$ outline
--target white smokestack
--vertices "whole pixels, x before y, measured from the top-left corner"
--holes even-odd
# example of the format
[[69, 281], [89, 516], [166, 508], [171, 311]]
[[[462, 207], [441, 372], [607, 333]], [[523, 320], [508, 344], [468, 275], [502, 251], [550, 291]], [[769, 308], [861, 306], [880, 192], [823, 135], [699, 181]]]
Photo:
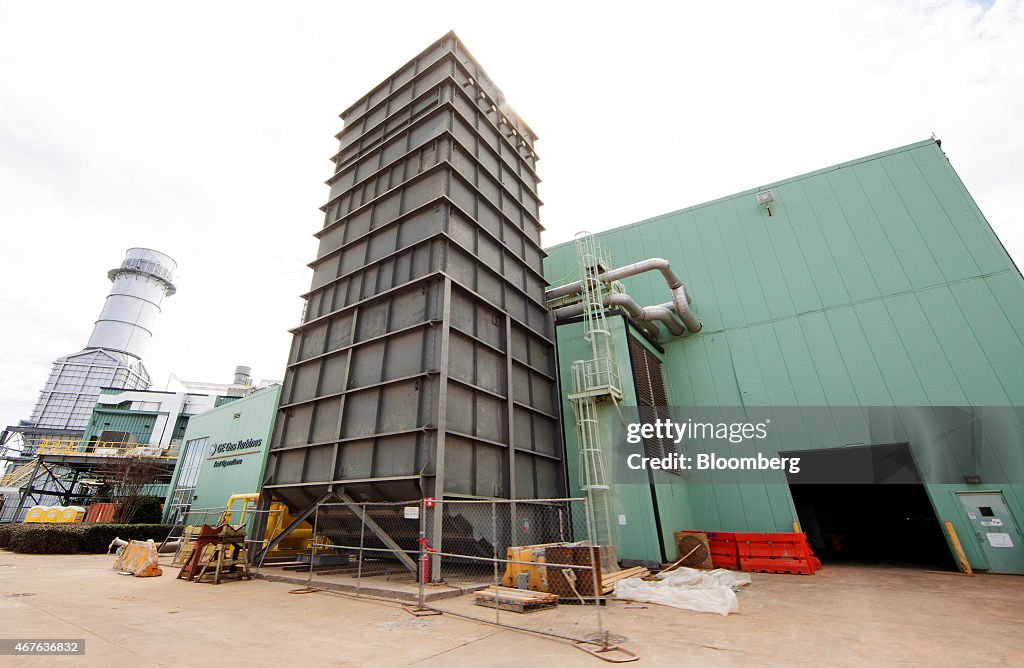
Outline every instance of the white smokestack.
[[85, 349], [103, 349], [123, 352], [140, 360], [151, 337], [163, 298], [175, 294], [175, 289], [172, 280], [176, 262], [165, 254], [146, 248], [132, 248], [127, 251], [123, 264], [107, 273], [113, 285]]

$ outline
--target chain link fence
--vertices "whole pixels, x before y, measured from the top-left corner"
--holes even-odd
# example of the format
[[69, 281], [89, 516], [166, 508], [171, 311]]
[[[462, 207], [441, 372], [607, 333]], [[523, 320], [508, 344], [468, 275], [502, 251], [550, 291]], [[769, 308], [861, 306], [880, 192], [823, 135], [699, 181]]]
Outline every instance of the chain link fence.
[[[304, 564], [285, 567], [305, 574], [307, 589], [340, 591], [355, 596], [401, 602], [417, 613], [440, 612], [489, 623], [572, 640], [590, 640], [602, 634], [601, 608], [605, 603], [601, 581], [600, 559], [612, 553], [591, 546], [591, 521], [585, 499], [533, 500], [425, 500], [408, 502], [322, 503], [311, 518], [315, 538]], [[268, 563], [264, 572], [278, 571]]]
[[422, 502], [322, 503], [317, 509], [312, 520], [315, 538], [311, 551], [308, 587], [346, 592], [357, 596], [389, 600], [409, 604], [420, 604], [423, 588], [418, 575], [421, 568], [421, 541], [423, 537]]
[[442, 612], [507, 627], [573, 640], [589, 640], [603, 633], [601, 609], [605, 602], [600, 577], [600, 550], [592, 546], [592, 524], [585, 499], [563, 499], [555, 500], [444, 500], [424, 508], [426, 532], [430, 540], [425, 546], [430, 569], [423, 606]]

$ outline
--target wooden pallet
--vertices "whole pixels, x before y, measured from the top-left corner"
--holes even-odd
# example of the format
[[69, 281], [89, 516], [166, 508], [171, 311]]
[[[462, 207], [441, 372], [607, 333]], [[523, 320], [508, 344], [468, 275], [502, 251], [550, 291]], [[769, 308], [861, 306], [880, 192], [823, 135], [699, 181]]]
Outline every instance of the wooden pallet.
[[522, 613], [552, 608], [558, 605], [559, 597], [553, 594], [503, 587], [491, 586], [475, 593], [475, 601], [477, 605]]

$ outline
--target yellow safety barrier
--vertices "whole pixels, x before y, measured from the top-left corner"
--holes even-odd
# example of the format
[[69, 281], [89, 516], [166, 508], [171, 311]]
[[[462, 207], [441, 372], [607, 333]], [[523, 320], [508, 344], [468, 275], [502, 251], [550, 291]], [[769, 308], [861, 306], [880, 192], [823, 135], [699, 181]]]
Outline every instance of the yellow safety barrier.
[[158, 563], [158, 553], [154, 541], [138, 541], [132, 540], [123, 548], [114, 564], [113, 568], [120, 573], [129, 573], [137, 577], [153, 577], [163, 575]]

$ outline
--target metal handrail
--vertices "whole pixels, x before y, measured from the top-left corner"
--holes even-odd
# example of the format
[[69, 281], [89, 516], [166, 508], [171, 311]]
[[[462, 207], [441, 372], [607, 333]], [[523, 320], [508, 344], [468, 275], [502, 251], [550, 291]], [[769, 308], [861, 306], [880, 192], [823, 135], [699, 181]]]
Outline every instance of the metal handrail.
[[19, 487], [21, 483], [28, 479], [38, 460], [34, 459], [12, 471], [0, 477], [0, 487]]
[[179, 451], [177, 447], [135, 443], [122, 441], [118, 442], [65, 439], [53, 440], [44, 439], [36, 449], [36, 454], [63, 455], [84, 455], [104, 457], [141, 457], [166, 460], [173, 460], [178, 458]]

